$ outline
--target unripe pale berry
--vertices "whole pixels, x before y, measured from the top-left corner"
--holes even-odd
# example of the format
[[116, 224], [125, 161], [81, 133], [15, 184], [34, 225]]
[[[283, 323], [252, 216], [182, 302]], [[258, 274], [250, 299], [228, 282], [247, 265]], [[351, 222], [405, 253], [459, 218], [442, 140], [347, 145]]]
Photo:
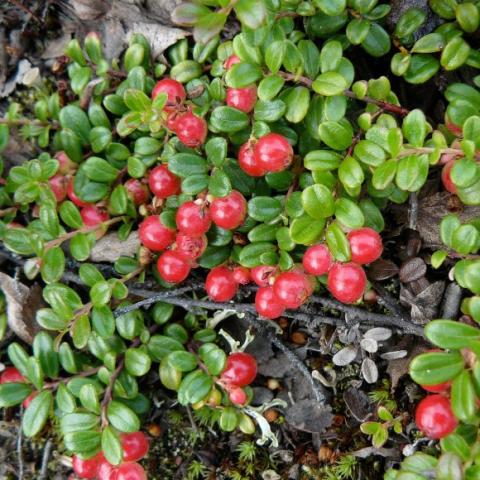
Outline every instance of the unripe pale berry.
[[191, 268], [190, 264], [180, 254], [175, 251], [166, 251], [158, 257], [157, 267], [160, 277], [165, 281], [169, 283], [177, 283], [181, 282], [187, 278], [190, 272]]
[[99, 225], [104, 222], [108, 221], [110, 217], [109, 216], [108, 212], [104, 209], [95, 205], [89, 205], [84, 207], [80, 210], [80, 214], [84, 224], [87, 227], [94, 227]]
[[175, 251], [185, 258], [187, 260], [193, 261], [200, 257], [206, 249], [208, 242], [206, 235], [197, 236], [193, 236], [189, 235], [179, 232], [176, 237], [175, 242]]
[[128, 195], [135, 205], [139, 205], [143, 204], [147, 201], [149, 196], [149, 192], [147, 186], [143, 184], [140, 180], [134, 178], [130, 178], [132, 179], [127, 180], [124, 185]]
[[285, 306], [277, 299], [274, 293], [272, 286], [264, 286], [266, 287], [261, 287], [257, 290], [255, 298], [255, 305], [257, 313], [262, 316], [269, 319], [273, 319], [277, 318], [283, 314], [285, 310]]
[[120, 438], [123, 451], [123, 461], [129, 462], [137, 461], [145, 457], [148, 452], [149, 448], [149, 442], [147, 436], [142, 432], [139, 431], [131, 433], [125, 433], [121, 434]]
[[361, 265], [370, 263], [376, 260], [381, 256], [383, 249], [383, 244], [380, 235], [375, 230], [366, 227], [365, 227], [350, 231], [347, 236], [350, 244], [351, 254], [351, 261]]
[[442, 169], [441, 177], [444, 188], [449, 192], [455, 194], [457, 193], [457, 188], [455, 184], [453, 182], [451, 178], [451, 171], [455, 163], [455, 160], [451, 160], [447, 163], [446, 163]]
[[244, 222], [247, 212], [247, 203], [244, 197], [240, 192], [234, 190], [224, 197], [215, 198], [210, 205], [210, 215], [213, 222], [220, 227], [227, 230], [232, 230], [240, 226]]
[[163, 224], [159, 216], [154, 215], [144, 219], [142, 223], [139, 226], [139, 239], [142, 244], [151, 251], [158, 252], [164, 250], [174, 242], [175, 238], [175, 230], [168, 227]]
[[313, 275], [323, 275], [327, 273], [330, 269], [333, 264], [333, 259], [329, 249], [326, 244], [320, 244], [308, 247], [304, 254], [302, 262], [304, 267], [305, 271]]
[[205, 234], [211, 226], [211, 219], [210, 214], [205, 205], [200, 205], [192, 201], [187, 201], [178, 208], [176, 215], [176, 224], [179, 231], [186, 234], [194, 236], [199, 236]]
[[182, 84], [175, 80], [169, 78], [165, 78], [157, 82], [152, 91], [152, 99], [156, 98], [160, 93], [167, 93], [167, 99], [166, 106], [169, 107], [174, 106], [185, 101], [186, 97], [186, 93], [184, 88]]
[[180, 193], [181, 187], [180, 179], [170, 171], [166, 165], [159, 165], [151, 170], [148, 177], [149, 188], [154, 195], [159, 198], [164, 199], [176, 194]]
[[274, 294], [278, 301], [288, 308], [297, 308], [303, 304], [308, 298], [311, 293], [311, 286], [309, 281], [305, 275], [297, 271], [282, 272], [275, 280], [273, 287]]
[[441, 395], [430, 395], [421, 400], [418, 405], [416, 411], [415, 420], [418, 427], [426, 436], [432, 439], [441, 439], [453, 432], [457, 426], [458, 423], [453, 413], [449, 399]]
[[268, 133], [257, 141], [254, 147], [253, 153], [258, 166], [269, 172], [277, 172], [282, 171], [289, 167], [293, 159], [293, 150], [286, 138], [282, 135], [275, 133]]
[[257, 89], [255, 85], [252, 85], [247, 87], [241, 88], [228, 88], [226, 94], [226, 104], [231, 107], [233, 107], [246, 113], [248, 113], [252, 111], [255, 105], [257, 98]]
[[235, 352], [230, 354], [227, 358], [226, 366], [220, 376], [221, 380], [226, 384], [241, 387], [251, 384], [255, 378], [257, 373], [257, 362], [253, 356], [244, 352]]
[[334, 264], [330, 270], [328, 276], [327, 285], [329, 290], [336, 299], [343, 303], [354, 303], [362, 297], [367, 283], [366, 275], [362, 267], [352, 262], [342, 264], [338, 263]]
[[192, 148], [196, 148], [204, 143], [208, 132], [207, 123], [203, 118], [195, 115], [191, 112], [187, 112], [176, 120], [175, 125], [175, 132], [179, 140], [186, 146]]
[[238, 290], [238, 285], [234, 278], [233, 273], [231, 270], [224, 266], [216, 266], [208, 274], [206, 279], [205, 286], [206, 292], [213, 301], [222, 302], [231, 300], [236, 294]]

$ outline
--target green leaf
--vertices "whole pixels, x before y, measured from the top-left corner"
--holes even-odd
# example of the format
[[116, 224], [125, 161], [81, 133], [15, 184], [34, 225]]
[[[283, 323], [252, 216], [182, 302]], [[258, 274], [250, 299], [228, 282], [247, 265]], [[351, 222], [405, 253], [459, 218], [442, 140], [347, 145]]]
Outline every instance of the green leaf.
[[226, 432], [230, 432], [234, 431], [238, 424], [238, 417], [236, 409], [232, 407], [225, 407], [222, 411], [218, 422], [220, 429]]
[[267, 11], [263, 1], [253, 0], [239, 0], [235, 3], [234, 7], [236, 15], [242, 24], [251, 29], [255, 30], [262, 26], [266, 19]]
[[425, 22], [426, 18], [426, 13], [422, 10], [418, 8], [408, 8], [401, 16], [396, 25], [394, 34], [400, 38], [404, 38], [409, 36], [416, 32], [421, 25]]
[[389, 52], [391, 46], [390, 37], [388, 33], [376, 22], [372, 22], [370, 28], [366, 37], [361, 44], [362, 48], [369, 54], [374, 57], [381, 57], [385, 55]]
[[344, 150], [351, 145], [353, 138], [353, 134], [351, 126], [347, 123], [342, 123], [330, 121], [327, 121], [320, 124], [318, 131], [321, 139], [326, 145], [335, 150]]
[[275, 198], [263, 196], [259, 196], [251, 199], [248, 203], [248, 215], [258, 221], [263, 222], [267, 222], [272, 220], [279, 216], [282, 210], [282, 206], [279, 200]]
[[425, 328], [425, 335], [433, 344], [441, 348], [450, 349], [459, 349], [466, 348], [470, 342], [477, 341], [480, 339], [480, 330], [472, 326], [451, 320], [435, 320], [427, 324]]
[[38, 434], [42, 430], [46, 423], [49, 415], [53, 400], [51, 391], [45, 390], [36, 395], [30, 403], [27, 409], [25, 410], [22, 421], [22, 427], [24, 434], [28, 437], [32, 437]]
[[357, 158], [362, 162], [368, 165], [373, 166], [378, 166], [382, 164], [385, 160], [386, 155], [384, 150], [379, 146], [373, 142], [368, 140], [362, 140], [357, 143], [354, 149], [354, 153]]
[[121, 137], [126, 137], [137, 129], [142, 123], [141, 118], [141, 112], [130, 112], [122, 116], [118, 122], [116, 126], [117, 133]]
[[106, 281], [100, 281], [93, 285], [90, 291], [90, 298], [94, 306], [99, 307], [106, 305], [110, 301], [111, 295], [111, 288], [110, 284]]
[[451, 390], [451, 403], [452, 409], [456, 417], [461, 421], [468, 422], [472, 420], [477, 409], [477, 400], [470, 372], [466, 371], [463, 371], [453, 380]]
[[0, 408], [5, 408], [14, 406], [19, 404], [26, 398], [31, 394], [32, 390], [30, 386], [26, 384], [22, 383], [5, 383], [0, 386]]
[[346, 0], [315, 0], [314, 3], [322, 12], [329, 16], [336, 16], [341, 14], [345, 10], [346, 6]]
[[140, 422], [137, 415], [127, 406], [117, 401], [111, 401], [107, 408], [107, 417], [112, 426], [121, 432], [130, 433], [138, 431], [140, 427]]
[[424, 83], [435, 75], [439, 69], [440, 65], [439, 61], [431, 55], [425, 54], [417, 54], [411, 56], [409, 61], [408, 68], [404, 75], [406, 81], [413, 84], [420, 84]]
[[98, 431], [77, 431], [75, 432], [70, 432], [64, 436], [64, 443], [66, 449], [80, 455], [91, 456], [96, 453], [101, 445], [101, 433]]
[[352, 189], [358, 188], [363, 183], [364, 179], [364, 173], [358, 161], [354, 157], [348, 156], [342, 161], [339, 167], [338, 172], [338, 176], [343, 185], [347, 188]]
[[470, 445], [467, 442], [460, 434], [453, 433], [440, 440], [440, 444], [443, 452], [451, 452], [461, 457], [464, 462], [468, 461], [471, 455], [470, 451], [471, 449]]
[[107, 128], [102, 126], [98, 126], [93, 128], [90, 132], [89, 137], [93, 152], [96, 153], [102, 152], [108, 146], [112, 140], [112, 136], [110, 128]]
[[302, 206], [307, 214], [314, 219], [319, 220], [332, 216], [335, 210], [334, 200], [332, 192], [324, 185], [317, 184], [305, 188], [302, 193]]
[[260, 100], [255, 104], [254, 113], [254, 118], [258, 121], [273, 122], [278, 120], [285, 114], [287, 107], [284, 101], [277, 99], [278, 100], [268, 101]]
[[257, 94], [260, 100], [267, 101], [271, 100], [279, 93], [283, 86], [285, 82], [283, 78], [277, 75], [269, 75], [264, 78], [258, 85]]
[[247, 114], [235, 108], [227, 106], [221, 106], [214, 109], [210, 118], [210, 124], [217, 130], [222, 132], [231, 133], [242, 130], [249, 125], [249, 118]]
[[34, 356], [38, 359], [41, 367], [46, 376], [52, 378], [56, 378], [59, 372], [58, 355], [54, 348], [53, 340], [49, 334], [45, 332], [40, 332], [34, 337], [33, 348]]
[[79, 397], [81, 403], [83, 407], [87, 409], [87, 410], [96, 414], [100, 414], [100, 404], [97, 391], [93, 384], [85, 384], [80, 388]]
[[104, 183], [110, 183], [114, 181], [118, 176], [119, 170], [110, 165], [110, 163], [103, 159], [99, 157], [90, 157], [83, 165], [84, 170], [88, 178], [94, 181]]
[[434, 385], [445, 382], [454, 378], [463, 371], [464, 366], [464, 362], [463, 358], [459, 352], [429, 352], [415, 357], [411, 362], [409, 368], [410, 375], [415, 382], [421, 385]]
[[148, 350], [151, 356], [154, 361], [161, 361], [167, 355], [171, 352], [179, 350], [183, 352], [184, 348], [183, 346], [179, 341], [169, 337], [162, 335], [153, 335], [150, 339], [147, 345]]
[[461, 254], [468, 254], [477, 251], [480, 240], [480, 235], [478, 230], [475, 226], [466, 224], [459, 227], [453, 232], [452, 241], [452, 248]]
[[212, 39], [215, 35], [219, 34], [223, 27], [227, 18], [227, 14], [218, 12], [211, 12], [202, 16], [196, 23], [194, 30], [194, 37], [195, 41], [201, 44], [205, 44]]
[[4, 245], [10, 250], [16, 253], [23, 255], [30, 255], [34, 253], [33, 245], [31, 234], [27, 229], [21, 228], [10, 228], [6, 230], [3, 239]]
[[178, 400], [181, 405], [188, 405], [189, 403], [193, 404], [205, 398], [209, 393], [213, 384], [213, 379], [202, 371], [200, 370], [196, 370], [189, 373], [183, 380], [178, 391]]
[[305, 117], [309, 108], [310, 94], [309, 90], [305, 87], [294, 87], [289, 93], [285, 100], [286, 105], [287, 109], [285, 113], [285, 117], [289, 122], [294, 123], [300, 123]]
[[210, 176], [208, 185], [208, 189], [209, 193], [215, 197], [224, 197], [229, 194], [232, 190], [231, 182], [227, 174], [222, 170], [218, 169], [214, 169]]
[[42, 279], [47, 283], [52, 283], [56, 282], [60, 280], [64, 272], [65, 266], [65, 256], [63, 250], [59, 247], [55, 247], [50, 249], [43, 255], [41, 263], [41, 269]]
[[355, 229], [359, 228], [363, 226], [365, 221], [363, 213], [359, 206], [354, 202], [346, 198], [339, 198], [335, 203], [335, 216], [338, 221], [344, 226], [351, 229]]
[[102, 452], [103, 452], [106, 459], [109, 463], [113, 465], [117, 465], [121, 463], [123, 455], [123, 451], [119, 437], [115, 430], [109, 426], [108, 426], [103, 429], [101, 441]]
[[458, 23], [463, 30], [468, 33], [474, 33], [478, 29], [480, 20], [480, 14], [477, 5], [471, 2], [464, 2], [466, 3], [456, 4], [455, 11], [456, 19]]
[[242, 62], [234, 65], [229, 69], [225, 77], [225, 81], [228, 87], [235, 88], [243, 88], [253, 84], [262, 77], [262, 73], [261, 68], [257, 65], [250, 63], [246, 62]]
[[370, 30], [371, 22], [365, 19], [359, 18], [354, 18], [348, 23], [346, 30], [346, 35], [349, 42], [354, 45], [360, 45], [366, 38]]
[[440, 62], [441, 66], [447, 71], [456, 69], [462, 66], [467, 60], [470, 53], [470, 47], [466, 41], [460, 36], [456, 36], [449, 41], [444, 48], [441, 55]]
[[205, 365], [208, 371], [212, 375], [218, 375], [224, 370], [227, 358], [226, 353], [220, 348], [216, 345], [211, 343], [206, 343], [199, 348], [199, 355], [201, 359]]
[[431, 264], [434, 269], [438, 269], [441, 266], [448, 255], [448, 252], [443, 250], [438, 250], [433, 253], [431, 257]]
[[151, 361], [150, 357], [144, 347], [138, 348], [129, 348], [125, 353], [125, 367], [128, 372], [129, 373], [134, 376], [141, 376], [146, 375], [149, 371], [151, 367]]
[[174, 351], [169, 354], [166, 358], [169, 365], [175, 369], [181, 372], [188, 372], [193, 370], [198, 367], [198, 363], [197, 359], [195, 355], [189, 352], [183, 351]]
[[305, 245], [311, 245], [315, 243], [320, 239], [325, 227], [325, 219], [312, 220], [311, 215], [302, 215], [296, 218], [291, 222], [289, 231], [292, 241], [298, 244]]
[[347, 88], [348, 84], [344, 77], [340, 73], [329, 71], [330, 72], [323, 73], [318, 76], [312, 84], [313, 90], [318, 93], [325, 96], [329, 96], [340, 95]]
[[317, 171], [328, 171], [336, 169], [339, 167], [342, 160], [342, 156], [332, 151], [328, 150], [314, 150], [309, 152], [308, 152], [304, 158], [304, 165], [308, 170]]
[[416, 41], [411, 50], [412, 53], [432, 53], [441, 51], [445, 45], [445, 41], [443, 36], [439, 33], [431, 33], [421, 37], [422, 38]]
[[87, 145], [89, 142], [89, 136], [91, 128], [90, 122], [86, 113], [78, 106], [72, 104], [64, 107], [60, 110], [59, 119], [62, 128], [67, 129], [74, 133], [81, 141], [83, 145]]
[[348, 240], [345, 234], [337, 222], [332, 222], [327, 228], [325, 236], [326, 242], [330, 251], [336, 260], [343, 262], [349, 261], [351, 256], [350, 247]]
[[192, 175], [206, 174], [208, 170], [208, 166], [206, 161], [201, 157], [197, 155], [188, 153], [179, 153], [174, 155], [169, 158], [168, 167], [169, 170], [176, 175], [182, 178]]
[[64, 201], [61, 205], [59, 211], [61, 220], [68, 226], [74, 229], [79, 229], [83, 226], [83, 222], [79, 210], [73, 202], [69, 201]]
[[132, 89], [127, 89], [124, 93], [123, 98], [125, 105], [131, 110], [137, 112], [146, 112], [151, 106], [151, 101], [144, 92], [140, 90]]
[[160, 380], [165, 387], [171, 390], [177, 391], [180, 386], [182, 378], [182, 373], [178, 370], [177, 370], [168, 363], [168, 357], [166, 357], [161, 360], [159, 371]]
[[406, 191], [413, 192], [419, 191], [421, 187], [425, 184], [428, 174], [429, 168], [428, 155], [410, 155], [402, 158], [397, 164], [396, 183], [399, 188]]
[[221, 137], [213, 137], [206, 143], [205, 148], [205, 152], [207, 156], [208, 161], [213, 165], [217, 167], [221, 167], [226, 159], [227, 153], [227, 148], [228, 148], [226, 139]]

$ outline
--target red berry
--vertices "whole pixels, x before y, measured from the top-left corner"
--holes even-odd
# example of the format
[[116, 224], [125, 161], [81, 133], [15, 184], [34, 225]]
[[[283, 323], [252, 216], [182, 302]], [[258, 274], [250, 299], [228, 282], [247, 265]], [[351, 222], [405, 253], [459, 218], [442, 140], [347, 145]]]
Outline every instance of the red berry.
[[97, 477], [98, 480], [115, 480], [116, 476], [116, 470], [114, 466], [110, 464], [107, 460], [103, 459], [100, 463], [98, 468]]
[[137, 179], [132, 178], [126, 181], [124, 185], [128, 195], [135, 205], [139, 205], [143, 204], [147, 201], [149, 196], [149, 192], [147, 186]]
[[169, 283], [177, 283], [186, 279], [190, 272], [191, 268], [188, 262], [179, 254], [175, 251], [166, 251], [158, 258], [157, 267], [160, 277], [165, 281]]
[[175, 131], [177, 119], [179, 118], [179, 112], [175, 111], [173, 111], [168, 114], [166, 121], [166, 128], [172, 132], [176, 132]]
[[33, 399], [37, 396], [37, 392], [32, 392], [28, 397], [23, 400], [22, 404], [25, 409], [28, 408], [28, 407]]
[[228, 356], [225, 368], [220, 377], [222, 381], [230, 385], [241, 387], [248, 385], [253, 382], [257, 373], [257, 362], [253, 356], [244, 352], [234, 352]]
[[234, 278], [233, 273], [231, 270], [224, 266], [217, 266], [208, 273], [205, 284], [206, 292], [213, 301], [222, 302], [231, 300], [236, 294], [238, 290], [238, 285]]
[[197, 236], [193, 236], [189, 235], [179, 232], [176, 237], [175, 244], [175, 251], [187, 260], [193, 261], [200, 257], [206, 249], [208, 242], [206, 235]]
[[233, 269], [233, 277], [236, 282], [241, 285], [245, 285], [247, 284], [251, 281], [250, 270], [247, 268], [242, 266], [238, 266]]
[[81, 478], [89, 479], [93, 479], [97, 477], [98, 472], [100, 464], [104, 461], [104, 457], [101, 452], [91, 458], [87, 459], [82, 459], [74, 455], [72, 458], [72, 464], [73, 470], [76, 475]]
[[293, 159], [293, 149], [285, 137], [276, 133], [269, 133], [258, 140], [254, 147], [253, 153], [257, 164], [262, 168], [269, 172], [277, 172], [285, 170], [291, 163]]
[[264, 287], [260, 287], [256, 293], [255, 300], [255, 305], [257, 313], [262, 316], [269, 319], [273, 319], [277, 318], [283, 314], [285, 310], [285, 306], [277, 299], [274, 293], [273, 287], [269, 286]]
[[114, 480], [147, 480], [147, 476], [145, 471], [142, 466], [137, 463], [124, 463], [118, 467], [115, 478]]
[[244, 197], [240, 192], [234, 190], [224, 197], [215, 198], [210, 205], [210, 215], [213, 222], [220, 227], [227, 230], [232, 230], [238, 227], [244, 222], [247, 212], [247, 203]]
[[76, 165], [68, 156], [64, 151], [60, 151], [56, 153], [54, 158], [59, 162], [59, 167], [57, 173], [59, 173], [65, 175], [71, 172], [71, 171]]
[[320, 244], [318, 245], [310, 246], [304, 254], [303, 259], [303, 266], [305, 271], [313, 275], [323, 275], [327, 273], [330, 269], [333, 263], [333, 259], [329, 249], [325, 244]]
[[421, 400], [417, 407], [415, 418], [418, 428], [428, 437], [432, 439], [440, 439], [448, 435], [454, 431], [458, 423], [452, 411], [451, 407], [450, 400], [443, 396], [438, 394], [434, 395], [430, 395]]
[[383, 249], [383, 245], [381, 237], [376, 231], [367, 227], [363, 227], [349, 232], [347, 236], [350, 244], [351, 254], [351, 259], [352, 261], [361, 265], [370, 263], [376, 260], [381, 256]]
[[270, 280], [277, 271], [277, 267], [268, 265], [260, 265], [252, 268], [250, 273], [252, 279], [258, 286], [263, 287], [270, 285]]
[[238, 387], [234, 387], [236, 388], [231, 389], [229, 393], [229, 398], [232, 403], [236, 405], [243, 405], [245, 404], [247, 400], [247, 396], [245, 392], [242, 388]]
[[345, 264], [338, 263], [334, 264], [330, 270], [328, 275], [327, 286], [334, 297], [341, 302], [346, 303], [354, 303], [362, 297], [367, 283], [366, 275], [362, 267], [354, 263], [350, 262]]
[[152, 99], [156, 98], [160, 93], [167, 93], [167, 99], [166, 106], [172, 106], [176, 105], [185, 101], [186, 97], [186, 93], [184, 88], [182, 84], [175, 80], [169, 78], [165, 78], [157, 82], [152, 91]]
[[139, 238], [142, 245], [151, 250], [156, 252], [164, 250], [174, 242], [175, 238], [175, 230], [163, 225], [159, 216], [154, 216], [156, 215], [145, 218], [139, 227]]
[[67, 187], [67, 195], [70, 200], [77, 206], [79, 207], [83, 207], [91, 205], [91, 203], [81, 200], [76, 194], [74, 190], [74, 179], [73, 176]]
[[211, 226], [211, 218], [208, 210], [204, 205], [200, 205], [192, 201], [187, 201], [178, 208], [176, 215], [176, 224], [179, 231], [186, 234], [194, 236], [199, 236], [205, 234]]
[[9, 383], [25, 383], [26, 381], [25, 377], [14, 367], [8, 367], [1, 373], [0, 378], [0, 384]]
[[254, 155], [253, 148], [248, 141], [240, 147], [238, 155], [238, 162], [240, 167], [244, 172], [253, 177], [259, 177], [265, 175], [266, 171], [263, 167], [260, 166], [257, 160]]
[[188, 112], [176, 119], [175, 128], [175, 132], [180, 141], [186, 146], [192, 148], [198, 147], [204, 143], [208, 132], [206, 121], [201, 117], [199, 117], [190, 112]]
[[454, 194], [457, 193], [457, 188], [456, 186], [451, 179], [451, 171], [455, 163], [455, 160], [450, 160], [449, 162], [445, 164], [442, 170], [441, 177], [444, 188], [449, 192]]
[[147, 436], [142, 432], [139, 431], [131, 433], [126, 433], [122, 434], [120, 438], [123, 450], [123, 461], [128, 462], [137, 461], [143, 458], [147, 455], [149, 448], [149, 442]]
[[58, 173], [49, 179], [49, 184], [52, 191], [58, 203], [62, 202], [66, 197], [67, 193], [68, 181], [65, 176]]
[[105, 209], [98, 207], [95, 205], [89, 205], [84, 207], [80, 210], [80, 214], [84, 224], [87, 227], [95, 227], [106, 221], [110, 218], [108, 213]]
[[224, 63], [224, 68], [227, 70], [229, 70], [234, 64], [241, 63], [241, 59], [236, 55], [234, 54], [227, 58], [227, 59]]
[[282, 272], [275, 280], [273, 287], [274, 294], [278, 301], [288, 308], [297, 308], [304, 303], [312, 292], [311, 284], [305, 275], [298, 271]]
[[226, 104], [231, 107], [233, 107], [246, 113], [248, 113], [252, 111], [254, 107], [257, 100], [257, 89], [255, 85], [252, 85], [247, 87], [241, 88], [228, 88], [226, 94]]
[[422, 388], [427, 391], [433, 393], [442, 393], [446, 392], [450, 389], [451, 385], [451, 381], [447, 381], [439, 384], [433, 385], [421, 385]]
[[150, 189], [155, 196], [162, 199], [168, 198], [173, 195], [177, 195], [180, 191], [181, 184], [180, 180], [177, 176], [170, 172], [166, 165], [159, 165], [150, 171], [148, 179]]

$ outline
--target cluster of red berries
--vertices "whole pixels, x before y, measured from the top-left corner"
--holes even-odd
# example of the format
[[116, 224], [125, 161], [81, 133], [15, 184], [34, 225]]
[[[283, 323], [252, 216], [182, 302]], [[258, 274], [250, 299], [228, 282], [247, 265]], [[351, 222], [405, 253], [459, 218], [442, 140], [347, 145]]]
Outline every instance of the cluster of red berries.
[[[13, 383], [26, 383], [25, 377], [14, 367], [6, 367], [0, 375], [0, 384]], [[35, 397], [37, 393], [33, 392], [26, 398], [24, 400], [22, 404], [24, 408], [28, 408], [31, 402]]]
[[143, 432], [138, 431], [131, 433], [125, 433], [121, 434], [120, 439], [123, 451], [123, 462], [118, 466], [111, 465], [105, 458], [102, 452], [89, 459], [82, 459], [77, 456], [73, 456], [72, 461], [73, 472], [80, 478], [85, 479], [110, 480], [147, 480], [147, 475], [141, 464], [135, 463], [145, 457], [149, 449], [149, 443], [148, 439]]
[[257, 374], [257, 362], [253, 356], [244, 352], [234, 352], [229, 355], [224, 369], [221, 374], [219, 383], [228, 394], [230, 400], [233, 404], [240, 405], [244, 405], [247, 400], [247, 395], [244, 389], [242, 388], [252, 383]]

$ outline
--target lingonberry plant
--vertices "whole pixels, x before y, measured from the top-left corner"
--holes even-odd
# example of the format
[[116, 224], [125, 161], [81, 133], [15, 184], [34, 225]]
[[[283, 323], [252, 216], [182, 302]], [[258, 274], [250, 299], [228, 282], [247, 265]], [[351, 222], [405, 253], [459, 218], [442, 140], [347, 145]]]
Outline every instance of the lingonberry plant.
[[[31, 353], [17, 342], [7, 348], [11, 364], [0, 377], [0, 407], [24, 405], [23, 430], [28, 438], [40, 434], [50, 420], [58, 429], [77, 477], [119, 480], [147, 478], [139, 461], [148, 453], [148, 440], [141, 431], [143, 416], [152, 408], [141, 381], [148, 374], [184, 406], [214, 413], [219, 429], [253, 434], [258, 423], [264, 440], [277, 441], [261, 413], [269, 406], [252, 407], [252, 384], [257, 374], [256, 359], [232, 342], [230, 350], [205, 316], [181, 310], [218, 302], [218, 310], [235, 310], [234, 298], [240, 291], [252, 301], [242, 313], [272, 320], [313, 300], [315, 292], [324, 292], [343, 304], [361, 303], [370, 287], [365, 269], [383, 255], [384, 210], [391, 204], [402, 204], [434, 179], [466, 206], [480, 206], [480, 107], [479, 76], [466, 83], [450, 83], [445, 90], [445, 117], [436, 124], [419, 108], [402, 107], [387, 75], [361, 81], [355, 63], [355, 45], [374, 57], [386, 56], [393, 45], [400, 51], [390, 56], [391, 72], [413, 84], [423, 83], [439, 72], [480, 66], [478, 51], [469, 46], [480, 20], [477, 3], [431, 0], [431, 9], [445, 21], [421, 37], [418, 33], [428, 17], [415, 7], [402, 13], [390, 37], [383, 22], [391, 6], [363, 0], [263, 1], [213, 2], [181, 3], [172, 16], [179, 23], [193, 27], [195, 45], [184, 39], [168, 49], [165, 63], [155, 61], [145, 36], [133, 35], [121, 59], [106, 60], [98, 34], [88, 33], [83, 44], [72, 39], [61, 63], [68, 79], [67, 94], [42, 92], [32, 109], [12, 103], [0, 124], [0, 151], [7, 146], [10, 129], [19, 129], [25, 140], [37, 144], [39, 156], [11, 169], [0, 187], [3, 244], [12, 252], [24, 257], [24, 275], [31, 280], [41, 277], [46, 305], [35, 317], [42, 331], [35, 336]], [[464, 322], [440, 320], [428, 323], [424, 335], [442, 351], [423, 353], [411, 363], [411, 377], [430, 392], [417, 408], [417, 427], [427, 437], [440, 440], [440, 459], [417, 452], [385, 478], [432, 478], [432, 472], [460, 467], [468, 480], [478, 477], [478, 403], [480, 396], [480, 330]], [[454, 279], [475, 295], [464, 300], [461, 311], [471, 320], [480, 321], [479, 219], [465, 223], [452, 214], [440, 223], [441, 239], [449, 249], [435, 252], [430, 261], [435, 268], [450, 260]], [[95, 243], [109, 231], [123, 241], [137, 234], [140, 243], [134, 256], [118, 258], [108, 275], [88, 261]], [[379, 409], [380, 421], [362, 427], [378, 447], [387, 441], [389, 427], [401, 433], [403, 417]], [[243, 26], [233, 39], [221, 40], [219, 33], [232, 12]], [[152, 300], [141, 284], [160, 286]], [[71, 264], [77, 270], [73, 276], [65, 268]], [[197, 300], [202, 289], [208, 299]]]

